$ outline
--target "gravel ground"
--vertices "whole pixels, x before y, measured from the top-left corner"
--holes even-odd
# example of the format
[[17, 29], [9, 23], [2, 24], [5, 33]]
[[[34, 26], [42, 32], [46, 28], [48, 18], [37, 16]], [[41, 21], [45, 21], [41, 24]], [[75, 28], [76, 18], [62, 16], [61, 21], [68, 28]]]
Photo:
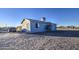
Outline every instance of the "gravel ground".
[[59, 32], [45, 33], [38, 33], [40, 34], [37, 33], [33, 34], [19, 33], [0, 33], [0, 50], [78, 50], [79, 48], [79, 38], [78, 33], [79, 35], [78, 31], [77, 33], [73, 32], [68, 32], [64, 31], [60, 32], [59, 30]]

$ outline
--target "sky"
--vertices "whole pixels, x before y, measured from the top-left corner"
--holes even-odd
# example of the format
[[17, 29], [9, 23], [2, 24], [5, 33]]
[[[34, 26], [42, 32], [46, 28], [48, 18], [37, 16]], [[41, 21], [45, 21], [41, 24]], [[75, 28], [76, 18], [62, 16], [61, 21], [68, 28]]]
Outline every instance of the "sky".
[[53, 22], [51, 23], [56, 23], [58, 25], [64, 26], [68, 26], [72, 25], [75, 26], [79, 26], [79, 8], [0, 8], [0, 26], [15, 26], [15, 27], [21, 24], [22, 19], [25, 18], [29, 18], [37, 20], [40, 20], [41, 17], [46, 17], [46, 21]]

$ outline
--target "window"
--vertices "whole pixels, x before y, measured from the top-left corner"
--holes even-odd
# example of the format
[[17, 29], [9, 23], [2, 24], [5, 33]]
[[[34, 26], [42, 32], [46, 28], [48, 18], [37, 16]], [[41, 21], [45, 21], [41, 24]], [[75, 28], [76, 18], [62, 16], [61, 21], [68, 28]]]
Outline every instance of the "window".
[[37, 29], [39, 27], [39, 23], [36, 23], [35, 26]]

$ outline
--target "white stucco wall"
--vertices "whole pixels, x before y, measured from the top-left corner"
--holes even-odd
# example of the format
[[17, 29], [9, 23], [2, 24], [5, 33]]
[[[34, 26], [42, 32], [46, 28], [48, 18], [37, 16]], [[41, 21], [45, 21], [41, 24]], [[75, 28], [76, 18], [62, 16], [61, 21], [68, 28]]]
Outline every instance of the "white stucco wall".
[[[22, 30], [25, 29], [28, 31], [26, 32], [30, 32], [31, 30], [30, 25], [31, 27], [30, 22], [28, 19], [24, 19], [26, 20], [22, 23], [21, 27], [22, 25]], [[28, 25], [27, 26], [27, 24], [28, 24]]]

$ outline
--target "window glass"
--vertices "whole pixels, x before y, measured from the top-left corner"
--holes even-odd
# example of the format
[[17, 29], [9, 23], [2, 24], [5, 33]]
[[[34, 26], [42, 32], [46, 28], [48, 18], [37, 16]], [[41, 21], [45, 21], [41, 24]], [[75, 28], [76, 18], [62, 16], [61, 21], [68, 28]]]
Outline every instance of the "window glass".
[[35, 26], [37, 29], [39, 27], [39, 23], [36, 23]]

